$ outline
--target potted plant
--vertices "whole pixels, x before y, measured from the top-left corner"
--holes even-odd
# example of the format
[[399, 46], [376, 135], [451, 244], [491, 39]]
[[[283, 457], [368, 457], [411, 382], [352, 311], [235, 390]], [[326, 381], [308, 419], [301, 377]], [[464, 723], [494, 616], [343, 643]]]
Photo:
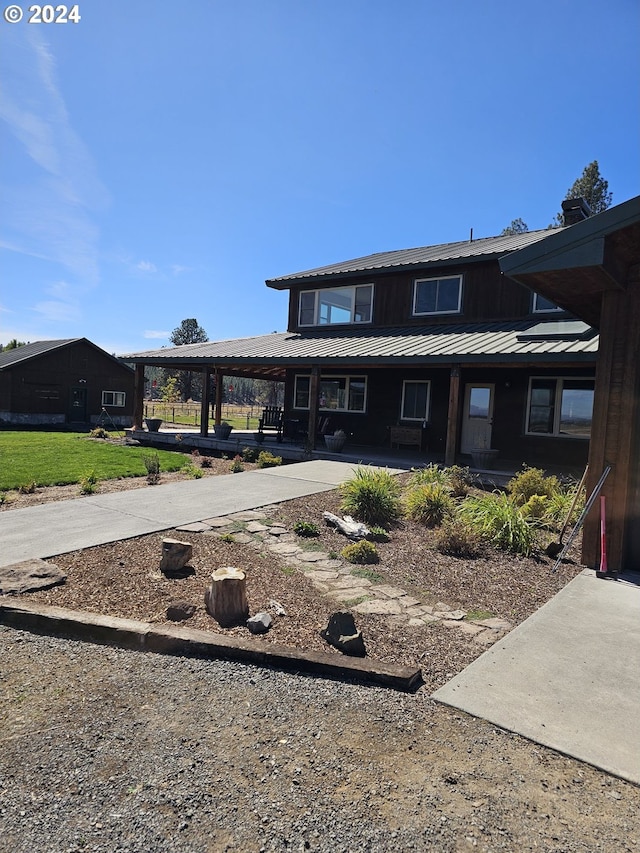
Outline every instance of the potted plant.
[[341, 452], [346, 441], [346, 433], [342, 430], [336, 430], [333, 435], [326, 434], [324, 437], [326, 448], [331, 452]]
[[147, 427], [148, 431], [153, 432], [158, 432], [162, 423], [162, 419], [158, 418], [145, 418], [145, 424]]
[[214, 432], [216, 437], [223, 440], [227, 440], [232, 430], [232, 426], [226, 421], [221, 421], [220, 423], [214, 425]]

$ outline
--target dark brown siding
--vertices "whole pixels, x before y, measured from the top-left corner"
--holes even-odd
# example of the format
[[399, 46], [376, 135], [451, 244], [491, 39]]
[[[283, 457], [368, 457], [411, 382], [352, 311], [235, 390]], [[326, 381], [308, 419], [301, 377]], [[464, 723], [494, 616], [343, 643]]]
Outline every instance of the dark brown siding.
[[[296, 286], [290, 292], [288, 330], [298, 330], [299, 291], [374, 283], [374, 309], [372, 325], [377, 327], [394, 326], [436, 325], [477, 321], [516, 319], [530, 316], [531, 294], [528, 289], [501, 274], [497, 261], [486, 262], [419, 271], [396, 273], [379, 273], [315, 283], [311, 282], [304, 287]], [[456, 275], [463, 274], [463, 297], [461, 314], [412, 317], [414, 283], [417, 279]]]

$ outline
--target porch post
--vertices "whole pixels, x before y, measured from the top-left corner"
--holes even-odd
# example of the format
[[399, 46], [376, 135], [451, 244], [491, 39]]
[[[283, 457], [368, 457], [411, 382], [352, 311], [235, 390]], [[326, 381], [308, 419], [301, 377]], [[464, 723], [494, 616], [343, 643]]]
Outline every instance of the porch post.
[[144, 371], [145, 365], [142, 363], [136, 363], [134, 377], [134, 392], [133, 415], [133, 430], [142, 429], [143, 425], [144, 399]]
[[450, 383], [448, 409], [448, 415], [446, 439], [445, 452], [445, 465], [450, 466], [455, 464], [456, 451], [458, 440], [458, 430], [460, 399], [460, 368], [457, 364], [451, 367], [450, 376]]
[[309, 412], [308, 435], [308, 440], [310, 449], [314, 449], [316, 445], [316, 438], [318, 422], [319, 400], [319, 387], [320, 371], [318, 367], [313, 367], [311, 371], [309, 394]]
[[201, 416], [200, 435], [205, 438], [208, 434], [210, 395], [210, 372], [207, 366], [202, 371], [202, 389], [201, 412]]
[[222, 383], [223, 379], [222, 372], [219, 368], [216, 368], [215, 373], [216, 392], [215, 393], [215, 413], [214, 422], [216, 425], [221, 423], [222, 403]]

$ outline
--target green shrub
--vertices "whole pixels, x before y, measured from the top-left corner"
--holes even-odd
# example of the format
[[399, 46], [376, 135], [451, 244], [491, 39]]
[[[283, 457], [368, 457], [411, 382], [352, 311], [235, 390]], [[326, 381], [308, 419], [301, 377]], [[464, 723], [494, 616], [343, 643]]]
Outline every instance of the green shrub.
[[110, 439], [110, 434], [102, 427], [96, 427], [90, 431], [90, 438], [106, 439]]
[[276, 467], [282, 465], [282, 457], [273, 455], [270, 451], [261, 451], [258, 456], [257, 463], [257, 468], [263, 468]]
[[486, 495], [467, 497], [458, 510], [460, 518], [471, 525], [481, 535], [497, 547], [501, 549], [528, 556], [532, 553], [535, 542], [535, 526], [527, 520], [513, 498], [503, 492], [495, 492]]
[[143, 454], [142, 459], [144, 465], [147, 472], [147, 482], [150, 484], [157, 484], [160, 479], [160, 460], [157, 452], [153, 452], [151, 453]]
[[207, 456], [202, 456], [201, 459], [200, 463], [201, 467], [205, 469], [209, 469], [212, 468], [212, 461], [211, 457]]
[[473, 477], [469, 467], [462, 467], [457, 465], [453, 465], [446, 469], [448, 484], [453, 497], [466, 497], [473, 483]]
[[91, 472], [80, 480], [80, 493], [84, 495], [92, 494], [96, 491], [96, 487], [98, 480], [94, 472]]
[[453, 512], [454, 502], [446, 486], [439, 482], [426, 482], [426, 483], [412, 487], [405, 497], [405, 505], [406, 513], [412, 520], [420, 522], [430, 527], [435, 527], [439, 525]]
[[26, 483], [20, 485], [18, 490], [20, 494], [32, 494], [36, 492], [37, 486], [37, 482], [33, 480]]
[[539, 520], [543, 519], [547, 511], [548, 498], [544, 495], [533, 494], [522, 507], [523, 515], [527, 518]]
[[317, 526], [314, 522], [298, 521], [293, 526], [293, 530], [296, 535], [303, 537], [316, 537], [320, 534]]
[[351, 563], [358, 564], [373, 564], [379, 562], [379, 556], [375, 545], [365, 540], [361, 540], [350, 544], [344, 547], [341, 552], [344, 559]]
[[231, 473], [239, 473], [245, 470], [242, 458], [238, 453], [234, 458], [231, 464]]
[[561, 491], [561, 484], [556, 476], [545, 476], [543, 469], [524, 466], [523, 470], [514, 476], [507, 484], [507, 490], [517, 504], [522, 507], [534, 495], [544, 496], [549, 498]]
[[181, 471], [183, 474], [191, 479], [197, 479], [202, 478], [203, 474], [202, 471], [191, 462], [189, 461], [182, 466]]
[[464, 559], [471, 559], [481, 556], [485, 550], [485, 544], [482, 535], [470, 524], [459, 518], [450, 518], [445, 520], [443, 524], [436, 534], [436, 548], [440, 553]]
[[396, 478], [386, 470], [359, 466], [355, 471], [354, 477], [341, 484], [340, 491], [342, 497], [341, 510], [368, 525], [379, 525], [387, 528], [401, 516], [400, 487]]
[[[572, 503], [576, 493], [577, 485], [572, 488], [559, 492], [551, 497], [547, 502], [545, 515], [543, 520], [552, 526], [564, 524], [571, 508]], [[582, 489], [581, 492], [572, 511], [569, 523], [575, 522], [585, 506], [585, 493]]]
[[440, 484], [444, 486], [448, 485], [448, 477], [447, 470], [434, 463], [431, 463], [425, 467], [418, 469], [412, 469], [412, 475], [409, 481], [409, 488], [436, 483]]
[[368, 539], [373, 542], [389, 542], [391, 538], [387, 530], [382, 527], [378, 526], [372, 526], [369, 530]]
[[247, 446], [242, 451], [242, 457], [245, 462], [252, 463], [257, 461], [258, 456], [259, 452], [256, 448], [252, 448]]

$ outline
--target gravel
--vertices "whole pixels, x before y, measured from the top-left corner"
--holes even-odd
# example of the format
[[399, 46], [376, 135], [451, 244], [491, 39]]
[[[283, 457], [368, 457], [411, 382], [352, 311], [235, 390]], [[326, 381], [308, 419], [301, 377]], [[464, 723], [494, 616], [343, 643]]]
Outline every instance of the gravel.
[[0, 778], [0, 831], [3, 849], [16, 853], [79, 853], [85, 851], [294, 851], [474, 850], [636, 851], [640, 842], [640, 789], [433, 702], [424, 689], [413, 695], [228, 662], [164, 657], [32, 635], [2, 627], [0, 633], [2, 668]]

